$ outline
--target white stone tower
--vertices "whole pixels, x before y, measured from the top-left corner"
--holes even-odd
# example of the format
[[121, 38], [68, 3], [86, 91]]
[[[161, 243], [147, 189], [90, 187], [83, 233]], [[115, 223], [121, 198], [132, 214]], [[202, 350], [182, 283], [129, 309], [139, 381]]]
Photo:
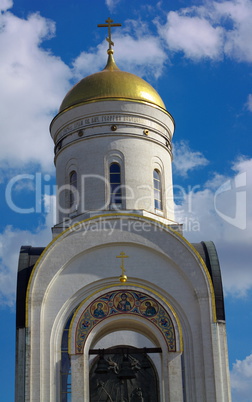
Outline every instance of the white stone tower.
[[105, 25], [109, 28], [108, 62], [104, 70], [82, 79], [65, 97], [58, 113], [51, 123], [51, 134], [55, 144], [55, 160], [58, 191], [57, 202], [58, 220], [53, 230], [53, 240], [46, 248], [22, 247], [18, 269], [16, 401], [49, 402], [79, 401], [226, 402], [231, 400], [230, 394], [223, 297], [219, 263], [213, 242], [203, 242], [192, 245], [182, 236], [182, 227], [174, 221], [172, 181], [172, 140], [174, 121], [157, 92], [147, 82], [132, 74], [119, 70], [114, 61], [110, 31], [113, 21], [109, 19]]

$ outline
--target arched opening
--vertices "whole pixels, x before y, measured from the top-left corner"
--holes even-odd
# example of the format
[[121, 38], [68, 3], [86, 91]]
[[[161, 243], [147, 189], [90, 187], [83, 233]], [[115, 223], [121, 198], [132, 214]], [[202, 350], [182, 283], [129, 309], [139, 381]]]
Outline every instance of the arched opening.
[[[163, 378], [166, 372], [164, 365], [163, 353], [166, 349], [163, 337], [158, 332], [154, 334], [152, 329], [132, 317], [133, 320], [128, 321], [125, 317], [121, 316], [121, 320], [117, 316], [109, 323], [97, 329], [96, 334], [92, 334], [87, 343], [84, 355], [89, 356], [86, 369], [89, 373], [89, 393], [85, 395], [91, 402], [107, 400], [101, 398], [108, 397], [107, 401], [130, 401], [139, 400], [134, 398], [141, 397], [140, 401], [160, 401]], [[132, 378], [120, 378], [121, 369], [123, 368], [123, 358], [128, 355], [128, 363], [124, 362], [131, 373], [136, 371], [136, 376]], [[96, 372], [102, 351], [105, 351], [103, 355], [105, 360], [106, 365], [112, 367], [99, 376]], [[96, 383], [96, 391], [94, 388]], [[164, 395], [162, 390], [163, 399]]]
[[161, 179], [161, 175], [158, 169], [154, 169], [153, 174], [153, 178], [154, 196], [154, 205], [155, 209], [163, 210], [162, 209], [162, 196]]
[[[182, 400], [181, 355], [180, 350], [181, 346], [178, 325], [171, 311], [167, 311], [161, 303], [150, 295], [131, 289], [113, 289], [108, 292], [77, 308], [71, 320], [70, 331], [67, 337], [69, 341], [68, 348], [71, 364], [71, 371], [68, 371], [69, 379], [71, 373], [71, 393], [67, 394], [67, 398], [60, 401], [68, 402], [80, 395], [83, 395], [84, 400], [93, 402], [104, 401], [133, 401], [139, 397], [143, 401], [155, 401], [166, 400], [174, 391], [175, 387], [181, 402]], [[127, 365], [127, 377], [120, 375], [123, 364]], [[128, 370], [135, 375], [128, 377]], [[67, 389], [67, 381], [65, 380], [65, 389]], [[103, 365], [102, 371], [99, 363]], [[153, 399], [148, 399], [150, 394]]]
[[111, 401], [115, 402], [128, 401], [144, 401], [149, 402], [153, 401], [158, 402], [160, 398], [158, 378], [155, 366], [146, 351], [151, 349], [140, 349], [130, 346], [122, 345], [116, 347], [105, 349], [99, 349], [99, 354], [94, 360], [91, 366], [90, 373], [90, 402], [104, 402]]
[[110, 205], [113, 206], [119, 207], [122, 203], [122, 199], [121, 178], [121, 168], [119, 164], [117, 163], [111, 163], [110, 166], [109, 170], [110, 180]]

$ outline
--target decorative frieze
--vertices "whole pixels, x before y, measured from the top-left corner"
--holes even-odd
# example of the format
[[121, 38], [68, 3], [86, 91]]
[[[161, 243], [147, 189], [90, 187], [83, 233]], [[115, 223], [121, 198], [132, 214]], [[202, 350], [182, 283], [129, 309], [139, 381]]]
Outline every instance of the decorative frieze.
[[156, 300], [148, 295], [140, 292], [128, 290], [112, 291], [107, 293], [94, 300], [83, 312], [81, 315], [76, 328], [75, 341], [75, 353], [78, 354], [83, 353], [84, 345], [88, 335], [98, 323], [110, 317], [117, 315], [132, 315], [139, 316], [149, 321], [157, 327], [164, 337], [168, 347], [169, 352], [176, 352], [176, 336], [174, 326], [170, 316], [161, 304]]

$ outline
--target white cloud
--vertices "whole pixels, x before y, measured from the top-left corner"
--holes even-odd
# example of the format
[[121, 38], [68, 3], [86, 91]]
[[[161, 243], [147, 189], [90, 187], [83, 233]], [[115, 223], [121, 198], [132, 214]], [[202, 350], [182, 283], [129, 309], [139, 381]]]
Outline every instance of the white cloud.
[[119, 60], [124, 70], [129, 71], [138, 75], [146, 77], [151, 80], [155, 77], [155, 79], [161, 76], [164, 66], [168, 59], [168, 56], [163, 48], [159, 37], [152, 34], [149, 30], [148, 24], [140, 20], [127, 20], [124, 25], [124, 29], [122, 33], [118, 31], [118, 49], [116, 50], [118, 54]]
[[45, 223], [37, 227], [37, 228], [34, 232], [18, 229], [8, 225], [0, 235], [0, 305], [14, 306], [15, 301], [17, 272], [19, 253], [21, 245], [30, 245], [36, 247], [45, 247], [52, 239], [51, 228], [55, 223], [54, 214], [55, 196], [46, 196], [44, 202], [47, 213], [45, 217]]
[[5, 11], [11, 8], [12, 8], [13, 4], [13, 1], [11, 0], [0, 0], [0, 11]]
[[227, 181], [229, 178], [223, 175], [216, 172], [215, 172], [212, 178], [206, 182], [204, 186], [205, 188], [215, 190], [222, 185], [223, 185], [223, 183]]
[[105, 67], [107, 59], [106, 52], [106, 42], [104, 41], [103, 43], [98, 45], [96, 49], [92, 49], [88, 52], [84, 51], [80, 53], [80, 54], [73, 62], [73, 69], [75, 77], [79, 80], [88, 75], [93, 73], [95, 71], [100, 71]]
[[[120, 32], [116, 31], [113, 35], [113, 41], [115, 44], [115, 60], [121, 70], [130, 72], [138, 75], [139, 76], [157, 79], [162, 73], [167, 56], [161, 45], [159, 38], [150, 34], [146, 25], [140, 21], [137, 22], [130, 20], [125, 23], [124, 29]], [[79, 79], [95, 71], [99, 71], [105, 67], [106, 63], [106, 50], [109, 44], [105, 41], [89, 52], [82, 52], [76, 59], [73, 64], [75, 76]]]
[[161, 46], [159, 41], [157, 37], [144, 35], [135, 39], [128, 35], [118, 37], [118, 48], [116, 53], [116, 57], [118, 57], [118, 62], [123, 66], [123, 70], [131, 72], [139, 76], [146, 77], [150, 79], [153, 77], [157, 78], [161, 76], [167, 57]]
[[120, 2], [120, 0], [105, 0], [105, 2], [110, 12], [114, 12], [113, 11], [115, 8]]
[[208, 165], [208, 161], [201, 152], [197, 151], [192, 151], [189, 146], [187, 142], [183, 141], [179, 141], [173, 145], [173, 149], [174, 159], [173, 164], [175, 168], [175, 173], [182, 176], [186, 177], [188, 173], [194, 169]]
[[234, 59], [240, 61], [252, 62], [252, 45], [251, 41], [252, 31], [252, 26], [251, 22], [252, 16], [252, 4], [251, 0], [230, 0], [232, 1], [215, 2], [206, 2], [199, 6], [194, 6], [174, 11], [170, 11], [167, 15], [167, 22], [163, 25], [156, 21], [160, 36], [165, 40], [168, 47], [171, 51], [182, 51], [187, 58], [197, 61], [206, 58], [213, 60], [217, 60], [226, 56]]
[[252, 45], [251, 41], [252, 33], [252, 26], [251, 22], [252, 18], [252, 4], [251, 0], [234, 0], [232, 1], [228, 1], [217, 3], [216, 1], [214, 4], [216, 11], [219, 15], [219, 17], [233, 24], [232, 29], [226, 29], [226, 37], [224, 46], [224, 50], [225, 54], [238, 60], [239, 61], [243, 61], [252, 62]]
[[246, 106], [247, 110], [251, 111], [252, 113], [252, 94], [249, 94], [247, 99]]
[[252, 389], [252, 353], [243, 360], [236, 360], [236, 363], [234, 363], [231, 372], [231, 378], [232, 396], [233, 402], [241, 402], [239, 401], [247, 402], [251, 401]]
[[220, 27], [213, 27], [210, 22], [203, 18], [196, 16], [189, 16], [180, 14], [180, 12], [176, 12], [170, 11], [167, 16], [167, 23], [163, 26], [159, 25], [159, 34], [165, 39], [170, 50], [175, 51], [183, 51], [186, 57], [194, 60], [198, 60], [202, 58], [218, 59], [220, 57], [222, 49], [222, 41], [223, 29]]
[[[44, 168], [52, 168], [53, 156], [53, 144], [49, 132], [49, 125], [63, 98], [68, 88], [71, 75], [70, 69], [59, 58], [44, 50], [40, 46], [42, 41], [51, 38], [55, 33], [55, 23], [42, 17], [38, 14], [32, 14], [26, 19], [18, 18], [10, 12], [0, 13], [0, 51], [1, 55], [0, 66], [0, 99], [1, 105], [0, 114], [1, 128], [0, 151], [0, 159], [8, 165], [20, 167], [25, 163], [31, 162], [38, 163]], [[11, 6], [11, 2], [1, 1], [1, 7], [6, 9]]]
[[231, 177], [223, 177], [223, 181], [221, 187], [217, 188], [221, 182], [221, 175], [214, 176], [212, 183], [208, 181], [208, 187], [195, 188], [190, 192], [184, 192], [184, 201], [179, 204], [176, 208], [177, 219], [181, 222], [184, 222], [185, 236], [192, 242], [198, 242], [202, 240], [211, 240], [215, 242], [220, 261], [225, 291], [235, 296], [241, 297], [245, 295], [248, 290], [252, 288], [251, 262], [252, 258], [251, 240], [252, 236], [252, 212], [250, 207], [252, 204], [252, 159], [243, 158], [234, 163], [233, 168], [235, 174]]

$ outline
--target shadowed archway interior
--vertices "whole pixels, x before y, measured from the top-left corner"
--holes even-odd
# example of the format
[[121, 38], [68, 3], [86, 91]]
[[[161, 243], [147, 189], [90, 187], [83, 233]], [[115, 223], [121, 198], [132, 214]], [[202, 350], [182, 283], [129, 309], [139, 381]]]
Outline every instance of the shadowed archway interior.
[[[100, 354], [93, 361], [90, 372], [90, 402], [123, 402], [132, 402], [136, 401], [147, 402], [159, 402], [160, 398], [159, 395], [158, 378], [156, 369], [150, 357], [145, 353], [136, 348], [123, 345], [110, 349], [101, 350]], [[99, 368], [102, 360], [101, 371]]]

